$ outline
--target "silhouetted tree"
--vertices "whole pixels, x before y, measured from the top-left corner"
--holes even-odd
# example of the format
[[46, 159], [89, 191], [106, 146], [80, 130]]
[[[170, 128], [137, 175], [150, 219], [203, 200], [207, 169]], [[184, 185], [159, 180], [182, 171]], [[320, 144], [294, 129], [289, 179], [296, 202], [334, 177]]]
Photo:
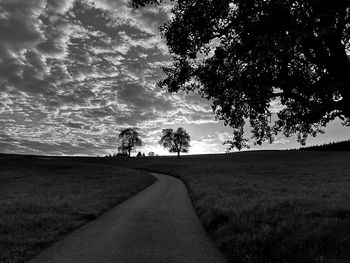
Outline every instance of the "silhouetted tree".
[[[248, 119], [252, 129], [253, 138], [259, 145], [264, 141], [271, 142], [274, 134], [282, 132], [287, 136], [296, 133], [300, 143], [304, 144], [308, 135], [316, 136], [328, 122], [338, 117], [343, 120], [343, 125], [350, 125], [350, 0], [266, 0], [174, 0], [173, 19], [160, 29], [174, 58], [173, 66], [163, 69], [167, 77], [158, 85], [172, 92], [182, 90], [189, 91], [198, 90], [202, 96], [213, 101], [213, 108], [218, 118], [224, 120], [226, 125], [231, 125], [238, 135]], [[161, 3], [163, 0], [132, 0], [135, 7], [151, 3]], [[271, 121], [272, 112], [270, 107], [272, 102], [281, 106], [274, 122]]]
[[121, 146], [117, 149], [122, 152], [127, 152], [129, 157], [131, 156], [131, 152], [135, 150], [136, 148], [137, 147], [142, 146], [142, 141], [139, 136], [139, 134], [136, 128], [128, 128], [124, 130], [119, 134], [119, 138], [121, 141]]
[[149, 151], [148, 156], [151, 157], [155, 156], [155, 153], [154, 152], [150, 152]]
[[128, 157], [128, 153], [126, 151], [122, 152], [124, 151], [121, 151], [117, 153], [117, 157]]
[[163, 129], [162, 134], [162, 136], [159, 142], [163, 147], [168, 149], [170, 153], [177, 153], [177, 158], [180, 158], [180, 152], [185, 153], [189, 151], [190, 143], [190, 137], [186, 130], [180, 127], [176, 131], [175, 133], [173, 129]]
[[128, 152], [126, 148], [122, 147], [124, 146], [122, 145], [118, 147], [118, 154], [116, 155], [121, 156], [128, 156]]
[[234, 130], [233, 135], [233, 139], [224, 141], [223, 145], [229, 145], [227, 149], [227, 152], [229, 152], [235, 148], [239, 150], [240, 151], [245, 148], [249, 149], [250, 147], [248, 143], [248, 139], [244, 138], [243, 135], [244, 131], [242, 127], [241, 129]]

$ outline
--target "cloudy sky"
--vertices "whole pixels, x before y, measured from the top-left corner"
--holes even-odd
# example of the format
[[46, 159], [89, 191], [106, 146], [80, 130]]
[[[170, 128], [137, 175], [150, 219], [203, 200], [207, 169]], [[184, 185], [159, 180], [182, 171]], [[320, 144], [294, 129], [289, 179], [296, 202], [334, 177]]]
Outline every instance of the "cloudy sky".
[[[144, 145], [141, 150], [145, 152], [153, 151], [159, 154], [167, 154], [157, 143], [162, 129], [182, 126], [190, 133], [192, 140], [191, 154], [225, 152], [225, 147], [221, 142], [230, 137], [231, 130], [215, 120], [209, 102], [202, 99], [197, 94], [169, 94], [155, 87], [155, 83], [162, 78], [161, 67], [171, 64], [171, 58], [166, 47], [159, 34], [158, 27], [171, 18], [170, 6], [152, 7], [135, 10], [130, 8], [127, 0], [0, 0], [0, 153], [19, 153], [61, 155], [102, 155], [115, 152], [118, 145], [117, 136], [121, 129], [132, 126], [140, 128]], [[309, 144], [321, 143], [348, 138], [349, 128], [343, 128], [336, 122], [331, 124], [324, 135], [308, 140]], [[295, 138], [278, 137], [273, 145], [264, 145], [258, 149], [279, 149], [296, 147]]]

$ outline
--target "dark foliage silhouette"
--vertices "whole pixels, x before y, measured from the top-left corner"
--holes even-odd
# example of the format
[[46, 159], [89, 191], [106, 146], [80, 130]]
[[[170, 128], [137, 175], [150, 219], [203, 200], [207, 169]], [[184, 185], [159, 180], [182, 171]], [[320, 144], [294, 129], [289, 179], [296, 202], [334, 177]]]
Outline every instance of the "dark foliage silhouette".
[[228, 153], [235, 148], [239, 150], [240, 151], [245, 148], [249, 149], [250, 147], [248, 143], [249, 140], [243, 137], [244, 130], [243, 127], [239, 129], [235, 129], [233, 132], [233, 139], [224, 141], [223, 145], [229, 145], [226, 151]]
[[350, 140], [348, 140], [346, 141], [334, 142], [326, 144], [312, 146], [300, 148], [299, 150], [302, 151], [350, 151]]
[[163, 147], [168, 149], [170, 153], [177, 153], [177, 158], [180, 158], [180, 153], [186, 153], [189, 151], [190, 143], [190, 136], [186, 131], [186, 130], [180, 127], [174, 133], [174, 129], [163, 129], [162, 134], [162, 136], [159, 142]]
[[118, 148], [119, 152], [123, 153], [127, 153], [129, 157], [131, 156], [131, 152], [135, 150], [137, 147], [142, 146], [142, 141], [139, 136], [139, 134], [136, 128], [128, 128], [124, 130], [119, 134], [119, 138], [121, 141], [121, 146]]
[[[266, 1], [256, 0], [174, 0], [173, 19], [162, 27], [161, 31], [174, 58], [173, 66], [163, 69], [167, 77], [158, 85], [172, 92], [181, 90], [190, 91], [197, 90], [204, 97], [213, 101], [213, 109], [219, 119], [234, 128], [236, 140], [244, 134], [240, 133], [247, 120], [251, 126], [254, 141], [259, 144], [265, 141], [272, 141], [274, 135], [281, 131], [287, 136], [297, 134], [299, 143], [304, 144], [308, 135], [316, 136], [325, 127], [328, 122], [338, 117], [342, 120], [344, 125], [350, 125], [350, 0], [331, 1], [327, 0], [270, 0]], [[134, 7], [163, 2], [162, 0], [133, 0]], [[276, 117], [271, 115], [271, 102], [280, 103], [281, 108]]]
[[124, 153], [122, 150], [120, 153], [119, 151], [116, 155], [116, 157], [128, 157], [128, 153], [124, 151]]

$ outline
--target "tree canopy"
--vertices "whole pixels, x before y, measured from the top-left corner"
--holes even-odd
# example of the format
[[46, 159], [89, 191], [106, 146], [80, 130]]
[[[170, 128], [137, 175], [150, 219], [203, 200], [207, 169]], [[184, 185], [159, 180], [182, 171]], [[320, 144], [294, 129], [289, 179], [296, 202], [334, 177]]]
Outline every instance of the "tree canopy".
[[186, 130], [180, 127], [174, 133], [174, 129], [163, 129], [162, 134], [162, 136], [159, 142], [163, 147], [168, 149], [170, 153], [177, 153], [177, 157], [180, 158], [180, 153], [186, 153], [189, 151], [190, 143], [190, 136], [186, 131]]
[[[345, 126], [350, 124], [350, 0], [265, 0], [173, 0], [173, 19], [161, 27], [161, 32], [174, 59], [173, 66], [163, 69], [167, 77], [158, 84], [173, 93], [180, 90], [191, 91], [197, 90], [204, 97], [213, 101], [212, 107], [218, 118], [224, 120], [226, 125], [233, 127], [235, 138], [244, 142], [242, 129], [248, 121], [252, 129], [253, 138], [259, 145], [264, 141], [272, 141], [274, 134], [281, 132], [285, 135], [297, 134], [299, 142], [304, 143], [308, 135], [316, 136], [328, 123], [336, 118], [340, 118]], [[160, 4], [163, 0], [133, 0], [134, 8], [148, 4]]]
[[142, 146], [142, 141], [139, 136], [139, 134], [136, 128], [128, 128], [123, 130], [122, 130], [120, 134], [119, 133], [119, 138], [121, 141], [121, 145], [118, 149], [121, 153], [127, 152], [127, 153], [129, 157], [131, 156], [131, 152], [135, 150], [137, 147]]

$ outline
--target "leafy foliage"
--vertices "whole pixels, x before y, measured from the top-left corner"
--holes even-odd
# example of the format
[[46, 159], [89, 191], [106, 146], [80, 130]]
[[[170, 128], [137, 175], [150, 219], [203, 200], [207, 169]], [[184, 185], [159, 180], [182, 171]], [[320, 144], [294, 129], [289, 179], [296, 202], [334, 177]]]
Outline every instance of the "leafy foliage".
[[245, 148], [249, 149], [251, 147], [247, 144], [249, 140], [243, 137], [244, 130], [242, 129], [237, 129], [233, 131], [233, 139], [224, 141], [223, 145], [229, 145], [227, 149], [227, 152], [229, 152], [233, 150], [235, 148], [239, 150], [240, 151]]
[[124, 130], [119, 134], [119, 138], [121, 141], [121, 146], [117, 149], [122, 153], [123, 153], [127, 152], [129, 157], [130, 157], [131, 153], [132, 150], [133, 152], [136, 148], [137, 147], [142, 146], [142, 141], [139, 136], [139, 134], [136, 128], [128, 128]]
[[159, 142], [163, 147], [168, 149], [170, 153], [177, 153], [178, 158], [180, 157], [180, 153], [186, 153], [189, 151], [190, 143], [190, 136], [186, 131], [186, 130], [180, 127], [174, 133], [174, 129], [163, 129], [162, 134], [162, 136]]
[[[316, 136], [332, 120], [339, 117], [345, 126], [350, 124], [350, 0], [331, 1], [327, 0], [248, 0], [173, 0], [174, 5], [172, 11], [174, 15], [171, 21], [164, 25], [161, 30], [174, 59], [173, 66], [163, 69], [167, 77], [158, 85], [172, 92], [181, 90], [192, 91], [196, 90], [204, 97], [211, 100], [217, 117], [236, 130], [241, 130], [248, 121], [252, 129], [253, 138], [259, 145], [264, 141], [271, 142], [274, 134], [281, 132], [287, 136], [297, 134], [299, 143], [304, 144], [308, 135]], [[132, 0], [135, 7], [162, 2], [161, 0]], [[274, 117], [271, 108], [271, 103], [279, 103], [281, 110]]]

